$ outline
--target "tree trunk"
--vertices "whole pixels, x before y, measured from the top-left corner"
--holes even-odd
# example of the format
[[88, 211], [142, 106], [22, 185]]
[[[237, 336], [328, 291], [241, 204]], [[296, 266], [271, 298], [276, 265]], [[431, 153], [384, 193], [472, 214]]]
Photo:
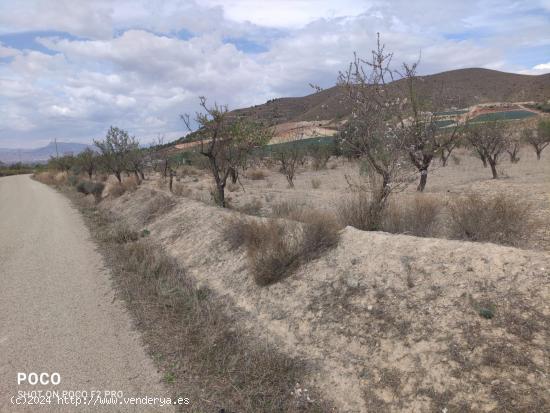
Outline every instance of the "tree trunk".
[[537, 160], [540, 160], [541, 158], [541, 154], [542, 150], [540, 149], [536, 149]]
[[139, 170], [139, 173], [142, 181], [145, 180], [143, 171], [141, 170]]
[[88, 175], [90, 180], [92, 180], [93, 171], [92, 170], [88, 170]]
[[488, 161], [490, 165], [493, 178], [493, 179], [497, 179], [498, 178], [498, 174], [496, 168], [496, 161], [489, 157], [488, 160]]
[[119, 183], [122, 183], [121, 174], [121, 172], [117, 172], [119, 171], [115, 172], [115, 175]]
[[232, 168], [230, 172], [231, 182], [234, 184], [236, 184], [238, 180], [238, 175], [235, 169]]
[[137, 170], [134, 170], [134, 175], [136, 179], [138, 185], [139, 183], [140, 185], [140, 180]]
[[427, 168], [420, 171], [420, 180], [419, 184], [417, 188], [417, 191], [422, 192], [424, 191], [427, 181], [428, 172]]
[[488, 166], [486, 157], [484, 155], [480, 155], [480, 158], [483, 164], [484, 168], [488, 168], [486, 167]]
[[294, 188], [293, 178], [287, 175], [286, 174], [286, 178], [290, 188]]
[[174, 175], [172, 171], [170, 171], [169, 176], [169, 191], [172, 192], [173, 190], [173, 179]]
[[218, 185], [217, 188], [218, 196], [218, 200], [217, 198], [218, 203], [222, 208], [226, 208], [226, 203], [225, 199], [224, 186]]

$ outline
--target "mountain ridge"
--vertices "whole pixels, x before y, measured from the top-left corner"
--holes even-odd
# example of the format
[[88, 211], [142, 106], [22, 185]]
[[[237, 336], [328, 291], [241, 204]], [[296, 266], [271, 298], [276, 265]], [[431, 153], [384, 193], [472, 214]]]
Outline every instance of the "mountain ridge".
[[93, 148], [93, 146], [87, 144], [68, 142], [51, 142], [47, 145], [42, 147], [29, 149], [7, 148], [0, 148], [0, 162], [10, 164], [20, 162], [27, 163], [42, 162], [46, 161], [57, 154], [62, 155], [73, 153], [75, 156], [87, 148]]

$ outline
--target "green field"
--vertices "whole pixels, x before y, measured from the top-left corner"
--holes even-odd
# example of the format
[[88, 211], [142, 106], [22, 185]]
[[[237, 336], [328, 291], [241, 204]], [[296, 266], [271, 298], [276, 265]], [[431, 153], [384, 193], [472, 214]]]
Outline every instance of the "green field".
[[517, 110], [513, 111], [509, 111], [492, 113], [483, 114], [476, 117], [471, 121], [475, 122], [488, 122], [498, 120], [519, 120], [535, 116], [537, 115], [532, 112], [521, 110]]
[[440, 116], [451, 116], [460, 115], [468, 112], [468, 109], [456, 109], [458, 110], [453, 110], [438, 112], [437, 112], [433, 115]]

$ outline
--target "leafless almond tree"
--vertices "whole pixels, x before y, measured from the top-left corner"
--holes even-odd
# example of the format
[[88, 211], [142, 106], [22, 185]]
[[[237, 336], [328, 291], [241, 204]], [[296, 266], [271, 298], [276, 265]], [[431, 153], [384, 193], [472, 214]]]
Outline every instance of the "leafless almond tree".
[[[262, 146], [270, 141], [272, 134], [272, 129], [243, 119], [230, 119], [227, 106], [215, 103], [209, 107], [205, 97], [200, 97], [200, 105], [203, 111], [197, 113], [194, 119], [199, 128], [195, 133], [199, 143], [199, 153], [208, 159], [211, 171], [216, 187], [215, 201], [219, 205], [226, 208], [225, 191], [227, 180], [230, 176], [237, 176], [239, 170], [245, 166], [248, 158], [254, 148]], [[192, 132], [192, 124], [189, 115], [181, 115], [182, 119], [188, 129]]]
[[540, 160], [542, 151], [548, 146], [550, 145], [550, 120], [542, 120], [538, 123], [538, 127], [535, 129], [524, 129], [521, 139], [533, 147], [536, 153], [538, 161]]
[[480, 155], [481, 159], [485, 159], [491, 169], [493, 179], [498, 179], [498, 173], [496, 168], [501, 156], [509, 148], [510, 142], [510, 134], [509, 125], [504, 121], [498, 120], [481, 123], [470, 123], [467, 128], [466, 139], [475, 151]]

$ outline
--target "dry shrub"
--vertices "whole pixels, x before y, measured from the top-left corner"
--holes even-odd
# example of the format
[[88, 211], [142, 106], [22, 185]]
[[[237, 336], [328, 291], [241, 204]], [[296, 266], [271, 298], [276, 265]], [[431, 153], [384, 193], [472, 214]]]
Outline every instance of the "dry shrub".
[[298, 221], [302, 221], [303, 217], [306, 213], [304, 206], [296, 201], [283, 201], [273, 205], [272, 208], [272, 216], [278, 218], [283, 218]]
[[478, 194], [471, 194], [456, 199], [449, 204], [450, 226], [450, 234], [451, 238], [510, 245], [519, 245], [523, 243], [532, 231], [533, 221], [531, 206], [523, 200], [503, 194], [499, 194], [488, 198], [484, 198]]
[[96, 202], [97, 203], [101, 201], [102, 195], [105, 185], [103, 182], [96, 182], [85, 180], [78, 182], [76, 186], [77, 191], [86, 195], [93, 195]]
[[321, 184], [322, 183], [320, 179], [316, 178], [312, 178], [314, 179], [311, 179], [311, 184], [313, 189], [317, 189], [320, 188]]
[[287, 230], [284, 224], [275, 220], [271, 220], [267, 222], [256, 224], [255, 233], [256, 242], [247, 242], [247, 252], [249, 261], [255, 281], [259, 286], [268, 286], [285, 278], [289, 275], [299, 266], [300, 254], [300, 248], [297, 247], [294, 237]]
[[240, 186], [237, 184], [235, 184], [231, 182], [227, 184], [226, 189], [230, 192], [235, 192], [239, 190]]
[[115, 222], [104, 231], [101, 234], [101, 241], [106, 242], [110, 242], [118, 244], [123, 244], [135, 241], [139, 238], [139, 234], [135, 231], [131, 230], [127, 225], [121, 222]]
[[258, 169], [252, 169], [254, 170], [250, 170], [247, 174], [247, 177], [251, 180], [262, 180], [266, 178], [267, 177], [267, 173], [265, 171]]
[[263, 207], [262, 201], [256, 198], [238, 207], [235, 208], [235, 209], [245, 214], [250, 215], [257, 216], [261, 215], [261, 211]]
[[439, 216], [442, 209], [441, 203], [436, 199], [423, 194], [415, 196], [412, 200], [409, 199], [391, 202], [384, 213], [382, 224], [382, 229], [387, 232], [408, 234], [421, 237], [433, 237], [437, 235], [438, 231]]
[[358, 191], [353, 193], [341, 202], [338, 206], [336, 212], [339, 221], [342, 226], [350, 226], [362, 230], [379, 230], [380, 226], [382, 206], [379, 202], [374, 201], [370, 195], [365, 191]]
[[179, 168], [178, 167], [178, 172], [180, 172], [182, 176], [196, 176], [201, 174], [201, 172], [196, 168], [190, 165], [184, 165]]
[[138, 179], [134, 176], [130, 176], [123, 180], [122, 185], [127, 192], [131, 192], [135, 191], [140, 183]]
[[247, 246], [255, 243], [260, 242], [257, 228], [259, 224], [255, 221], [242, 219], [241, 217], [235, 218], [233, 217], [225, 221], [222, 227], [222, 237], [228, 244], [230, 250], [235, 250], [243, 246]]
[[183, 197], [187, 197], [191, 196], [192, 192], [192, 189], [182, 184], [174, 184], [173, 189], [173, 191], [172, 191], [174, 195]]
[[33, 178], [38, 181], [42, 183], [47, 185], [51, 185], [55, 184], [55, 181], [54, 176], [52, 172], [46, 171], [48, 172], [41, 172], [33, 175]]
[[57, 172], [59, 173], [55, 174], [54, 179], [55, 184], [60, 185], [66, 184], [68, 180], [68, 174], [65, 172]]
[[223, 228], [222, 238], [228, 243], [231, 251], [244, 245], [255, 282], [261, 286], [267, 286], [286, 278], [302, 264], [318, 258], [327, 250], [336, 246], [340, 237], [338, 225], [335, 220], [326, 214], [320, 213], [309, 214], [309, 222], [300, 227], [293, 227], [289, 224], [272, 219], [264, 222], [234, 218], [227, 220]]
[[148, 223], [160, 216], [170, 211], [176, 204], [173, 198], [166, 194], [156, 192], [152, 197], [147, 204], [142, 213], [142, 218], [145, 223]]
[[121, 183], [117, 182], [107, 182], [104, 192], [105, 192], [106, 196], [111, 196], [109, 197], [116, 198], [122, 196], [126, 191], [126, 189]]
[[311, 211], [305, 218], [305, 225], [303, 228], [303, 236], [301, 244], [301, 256], [303, 260], [309, 261], [318, 257], [328, 250], [335, 247], [338, 243], [340, 238], [339, 226], [334, 216], [324, 212], [315, 211]]

